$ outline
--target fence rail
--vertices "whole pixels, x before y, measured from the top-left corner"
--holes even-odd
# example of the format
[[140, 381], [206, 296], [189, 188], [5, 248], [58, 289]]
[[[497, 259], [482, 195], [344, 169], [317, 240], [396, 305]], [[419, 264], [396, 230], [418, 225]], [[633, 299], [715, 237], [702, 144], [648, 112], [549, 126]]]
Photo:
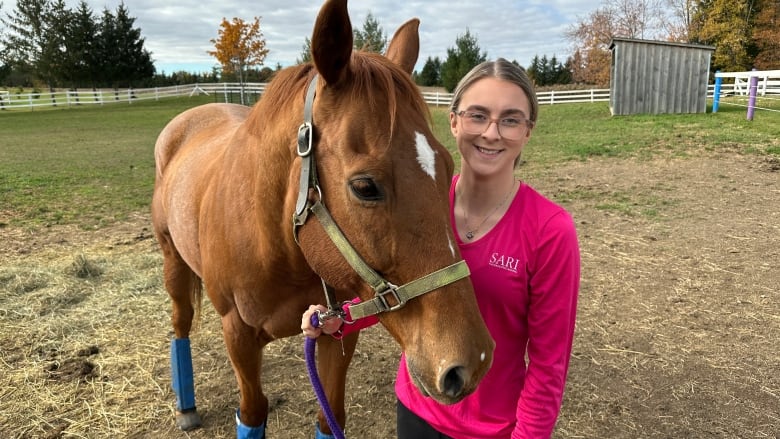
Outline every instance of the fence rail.
[[[98, 89], [62, 90], [46, 92], [22, 93], [14, 93], [0, 89], [0, 110], [32, 110], [45, 107], [67, 107], [121, 103], [129, 104], [146, 100], [158, 100], [173, 97], [185, 97], [205, 94], [213, 97], [215, 102], [242, 102], [250, 104], [258, 100], [266, 88], [266, 83], [247, 83], [242, 87], [237, 83], [203, 83], [164, 87], [136, 89]], [[547, 105], [570, 103], [605, 102], [610, 101], [610, 89], [586, 89], [584, 90], [546, 91], [537, 92], [537, 98], [540, 104]], [[453, 95], [450, 93], [422, 91], [425, 101], [432, 106], [449, 106]], [[759, 95], [780, 95], [780, 81], [778, 75], [774, 77], [770, 76], [759, 83]], [[735, 78], [733, 84], [721, 84], [720, 95], [746, 95], [747, 91], [741, 76], [728, 76]], [[708, 98], [714, 98], [714, 84], [709, 84], [708, 89]], [[244, 100], [240, 101], [243, 94]]]
[[776, 94], [780, 94], [780, 70], [767, 70], [765, 71], [726, 72], [715, 72], [715, 78], [728, 78], [733, 79], [731, 94], [743, 96], [747, 96], [750, 91], [750, 81], [753, 77], [757, 78], [757, 85], [756, 94], [763, 96]]
[[[44, 107], [68, 107], [88, 105], [102, 105], [114, 103], [124, 103], [129, 104], [145, 100], [158, 100], [170, 97], [205, 95], [214, 96], [215, 102], [240, 102], [242, 87], [237, 83], [205, 83], [153, 88], [112, 90], [113, 89], [87, 90], [64, 90], [45, 92], [23, 93], [11, 93], [7, 91], [0, 91], [0, 110], [11, 110], [20, 109], [31, 110]], [[540, 104], [559, 104], [564, 103], [609, 101], [609, 89], [591, 89], [585, 90], [547, 91], [536, 93]], [[422, 92], [425, 101], [432, 106], [449, 106], [454, 94], [443, 92]], [[242, 86], [246, 104], [257, 100], [265, 90], [266, 83], [248, 83]]]

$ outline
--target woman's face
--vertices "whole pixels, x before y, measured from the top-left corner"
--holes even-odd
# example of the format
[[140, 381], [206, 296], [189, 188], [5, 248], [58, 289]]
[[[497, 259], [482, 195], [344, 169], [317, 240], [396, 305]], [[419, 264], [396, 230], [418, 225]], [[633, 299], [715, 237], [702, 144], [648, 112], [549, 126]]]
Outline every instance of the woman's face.
[[[475, 173], [486, 176], [509, 170], [514, 171], [514, 161], [521, 153], [531, 134], [531, 128], [523, 121], [530, 116], [530, 102], [524, 91], [514, 83], [491, 77], [486, 77], [475, 82], [463, 93], [457, 112], [469, 112], [461, 116], [455, 113], [450, 114], [451, 131], [455, 138], [464, 166], [468, 166]], [[484, 117], [496, 121], [503, 120], [507, 122], [522, 121], [522, 130], [517, 139], [508, 139], [500, 134], [502, 129], [507, 133], [511, 130], [491, 122], [482, 133], [474, 133], [474, 129], [467, 130], [472, 124], [467, 124], [464, 129], [464, 118], [477, 113], [476, 117], [480, 119]], [[516, 131], [508, 137], [518, 137]]]

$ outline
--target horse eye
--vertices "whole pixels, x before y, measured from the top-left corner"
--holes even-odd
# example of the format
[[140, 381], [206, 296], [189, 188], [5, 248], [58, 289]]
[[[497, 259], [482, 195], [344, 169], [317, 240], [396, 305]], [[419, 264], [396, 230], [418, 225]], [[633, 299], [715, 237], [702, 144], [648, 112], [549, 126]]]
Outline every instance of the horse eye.
[[379, 201], [384, 198], [382, 192], [376, 184], [373, 179], [366, 177], [361, 177], [350, 181], [349, 185], [351, 190], [356, 197], [363, 201]]

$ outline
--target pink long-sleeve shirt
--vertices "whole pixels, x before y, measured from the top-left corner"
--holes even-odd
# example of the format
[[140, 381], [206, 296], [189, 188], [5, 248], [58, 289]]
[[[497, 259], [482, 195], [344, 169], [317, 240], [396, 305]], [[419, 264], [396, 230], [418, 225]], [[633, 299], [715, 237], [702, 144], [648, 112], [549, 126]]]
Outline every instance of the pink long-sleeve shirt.
[[[545, 438], [551, 436], [561, 405], [572, 346], [580, 275], [580, 257], [575, 227], [570, 214], [523, 183], [507, 212], [489, 232], [477, 241], [468, 243], [457, 240], [460, 250], [469, 267], [479, 309], [496, 344], [492, 366], [474, 393], [457, 404], [443, 405], [421, 394], [410, 380], [404, 355], [400, 362], [395, 388], [399, 401], [439, 431], [456, 439]], [[375, 323], [377, 318], [373, 317], [344, 328], [347, 334]], [[454, 191], [457, 175], [450, 190], [450, 219], [454, 228]]]

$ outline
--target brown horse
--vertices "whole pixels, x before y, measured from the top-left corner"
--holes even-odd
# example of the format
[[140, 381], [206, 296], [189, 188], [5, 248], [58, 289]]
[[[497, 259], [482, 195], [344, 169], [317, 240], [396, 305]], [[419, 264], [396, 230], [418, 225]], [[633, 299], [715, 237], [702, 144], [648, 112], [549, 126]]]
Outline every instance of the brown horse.
[[[323, 303], [323, 284], [337, 302], [360, 296], [364, 306], [353, 314], [375, 314], [405, 352], [411, 375], [421, 391], [444, 403], [454, 403], [471, 393], [491, 364], [494, 344], [483, 322], [449, 224], [447, 196], [454, 165], [448, 151], [433, 137], [427, 105], [410, 77], [419, 52], [418, 20], [413, 19], [401, 26], [392, 39], [385, 56], [354, 51], [346, 0], [330, 0], [320, 9], [311, 40], [313, 63], [280, 70], [254, 109], [232, 104], [209, 104], [186, 111], [170, 122], [161, 133], [155, 146], [156, 178], [152, 208], [154, 228], [164, 256], [164, 282], [173, 304], [172, 372], [177, 398], [177, 423], [185, 430], [200, 424], [195, 408], [189, 336], [194, 315], [199, 306], [202, 284], [221, 318], [225, 343], [240, 388], [239, 435], [262, 437], [269, 407], [260, 380], [263, 346], [276, 339], [299, 334], [300, 316], [310, 303]], [[355, 334], [340, 342], [324, 336], [318, 339], [318, 365], [327, 397], [342, 428], [345, 424], [344, 393], [346, 371], [358, 340]], [[330, 432], [320, 410], [319, 423], [325, 433]]]

